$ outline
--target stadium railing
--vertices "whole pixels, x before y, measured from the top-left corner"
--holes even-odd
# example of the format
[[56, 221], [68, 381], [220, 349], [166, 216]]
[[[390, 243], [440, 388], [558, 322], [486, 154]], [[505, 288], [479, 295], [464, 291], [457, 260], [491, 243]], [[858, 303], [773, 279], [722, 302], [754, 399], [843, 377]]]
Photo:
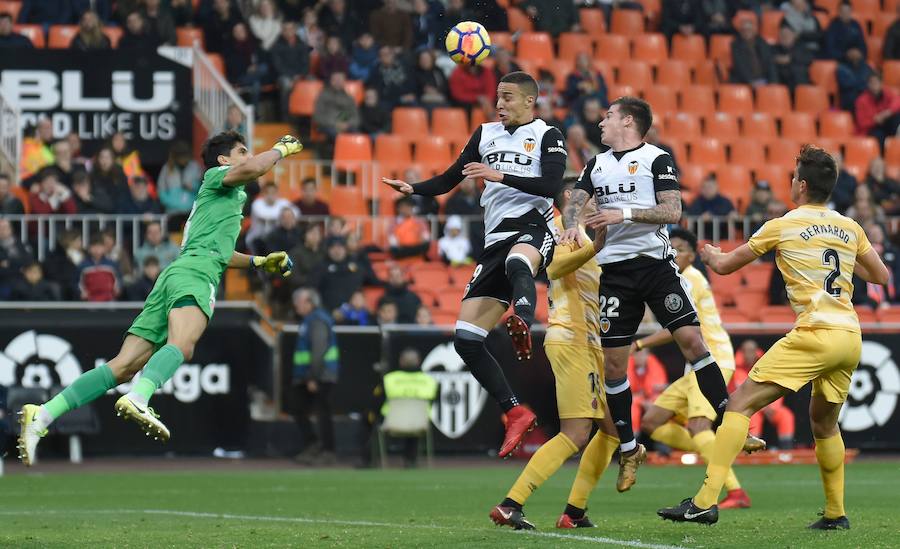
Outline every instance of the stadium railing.
[[215, 66], [196, 40], [193, 46], [193, 80], [195, 113], [210, 133], [221, 131], [225, 126], [228, 110], [232, 105], [237, 106], [242, 113], [246, 130], [247, 146], [252, 150], [254, 123], [254, 111], [252, 106], [245, 103]]
[[[12, 175], [14, 181], [18, 181], [19, 160], [21, 156], [22, 132], [19, 109], [4, 96], [2, 88], [0, 88], [0, 158], [0, 170], [4, 171], [8, 170]], [[8, 169], [3, 165], [9, 164]]]

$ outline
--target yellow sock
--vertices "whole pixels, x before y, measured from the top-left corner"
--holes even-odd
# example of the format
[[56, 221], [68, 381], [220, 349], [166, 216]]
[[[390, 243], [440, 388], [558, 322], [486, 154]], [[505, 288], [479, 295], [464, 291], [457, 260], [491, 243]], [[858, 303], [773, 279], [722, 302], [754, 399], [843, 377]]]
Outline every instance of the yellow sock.
[[723, 421], [717, 432], [708, 465], [706, 477], [702, 487], [693, 499], [694, 504], [701, 508], [709, 508], [717, 503], [724, 482], [732, 463], [743, 447], [749, 428], [750, 419], [742, 414], [734, 412], [725, 412]]
[[[693, 436], [693, 442], [698, 452], [706, 463], [709, 463], [716, 436], [711, 430], [705, 430]], [[724, 488], [729, 491], [741, 488], [739, 481], [730, 466], [724, 482]]]
[[588, 497], [611, 461], [612, 456], [619, 446], [619, 438], [598, 431], [592, 438], [582, 454], [577, 473], [568, 498], [568, 504], [581, 509], [586, 509]]
[[837, 518], [845, 515], [844, 504], [844, 469], [845, 447], [840, 433], [824, 439], [815, 438], [815, 445], [816, 457], [819, 465], [826, 498], [826, 502], [824, 514], [825, 518]]
[[540, 447], [531, 458], [509, 492], [507, 497], [523, 505], [528, 497], [562, 466], [567, 459], [577, 452], [579, 448], [563, 433], [561, 432]]
[[681, 425], [671, 422], [667, 422], [656, 429], [650, 435], [653, 440], [663, 443], [672, 448], [683, 451], [691, 451], [695, 448], [689, 431]]

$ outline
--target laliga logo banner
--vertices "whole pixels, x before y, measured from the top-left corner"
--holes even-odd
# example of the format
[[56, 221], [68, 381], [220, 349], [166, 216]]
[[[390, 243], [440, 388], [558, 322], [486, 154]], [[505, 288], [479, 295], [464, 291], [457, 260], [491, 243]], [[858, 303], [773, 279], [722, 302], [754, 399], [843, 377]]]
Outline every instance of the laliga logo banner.
[[422, 371], [429, 373], [439, 383], [439, 396], [432, 408], [432, 421], [439, 431], [449, 438], [456, 439], [466, 434], [479, 417], [487, 398], [487, 394], [470, 372], [462, 370], [465, 366], [464, 362], [454, 349], [452, 343], [448, 342], [437, 346], [428, 353], [422, 364]]
[[872, 341], [863, 341], [860, 365], [853, 373], [847, 401], [841, 409], [839, 422], [842, 429], [848, 431], [863, 431], [875, 427], [881, 427], [888, 423], [895, 412], [900, 391], [900, 371], [892, 358], [890, 349], [879, 343]]
[[73, 132], [81, 138], [85, 155], [91, 155], [115, 133], [121, 132], [140, 153], [144, 162], [161, 163], [166, 160], [169, 146], [174, 139], [191, 140], [192, 94], [190, 69], [155, 54], [137, 57], [132, 54], [114, 51], [85, 53], [66, 50], [21, 50], [12, 55], [0, 55], [0, 88], [8, 99], [22, 111], [23, 125], [32, 125], [40, 118], [47, 118], [52, 122], [54, 138], [60, 138]]
[[12, 386], [19, 385], [28, 388], [40, 388], [47, 389], [54, 385], [68, 386], [83, 372], [78, 360], [72, 353], [71, 345], [65, 340], [57, 336], [46, 334], [38, 334], [33, 330], [29, 330], [12, 339], [0, 355], [0, 385]]

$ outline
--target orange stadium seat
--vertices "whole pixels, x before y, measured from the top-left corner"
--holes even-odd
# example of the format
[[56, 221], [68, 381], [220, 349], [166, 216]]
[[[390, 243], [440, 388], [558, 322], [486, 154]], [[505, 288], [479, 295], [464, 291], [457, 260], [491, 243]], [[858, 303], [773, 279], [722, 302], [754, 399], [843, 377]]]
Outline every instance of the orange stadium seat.
[[41, 25], [23, 24], [16, 24], [13, 28], [14, 32], [24, 35], [31, 41], [34, 47], [39, 49], [45, 47], [45, 38], [43, 29]]
[[736, 165], [751, 168], [765, 164], [766, 160], [764, 144], [758, 140], [750, 138], [739, 138], [729, 142], [729, 163]]
[[900, 308], [896, 307], [891, 307], [887, 308], [883, 308], [878, 310], [876, 314], [879, 322], [884, 323], [896, 324], [900, 324]]
[[778, 134], [777, 131], [774, 117], [768, 113], [760, 112], [755, 112], [742, 118], [741, 123], [741, 132], [742, 136], [758, 139], [769, 139]]
[[724, 84], [718, 88], [718, 110], [735, 114], [748, 114], [753, 112], [753, 96], [750, 86], [741, 84]]
[[881, 14], [881, 0], [851, 0], [851, 5], [853, 10], [854, 16], [866, 19], [874, 19]]
[[491, 41], [494, 48], [501, 48], [511, 53], [515, 51], [515, 45], [511, 33], [507, 32], [493, 31], [490, 34]]
[[829, 109], [830, 105], [829, 101], [828, 94], [825, 88], [812, 85], [798, 85], [795, 90], [794, 95], [794, 107], [796, 111], [812, 113], [816, 115], [824, 111]]
[[860, 306], [858, 305], [853, 307], [857, 314], [858, 319], [861, 324], [868, 323], [874, 323], [878, 321], [877, 316], [874, 310], [867, 306]]
[[875, 138], [869, 137], [855, 137], [844, 142], [844, 163], [848, 166], [856, 166], [865, 174], [868, 170], [869, 163], [876, 157], [880, 156], [880, 147], [879, 143]]
[[371, 142], [369, 136], [365, 134], [342, 133], [338, 135], [335, 142], [334, 162], [339, 169], [347, 169], [346, 165], [354, 165], [348, 169], [355, 169], [355, 164], [363, 162], [372, 162], [372, 157]]
[[555, 79], [554, 89], [561, 93], [566, 88], [568, 76], [573, 73], [575, 65], [573, 61], [557, 59], [544, 68], [552, 73]]
[[652, 70], [649, 64], [639, 61], [632, 61], [618, 66], [617, 73], [616, 83], [622, 85], [629, 85], [640, 91], [653, 86]]
[[753, 290], [768, 290], [770, 279], [774, 264], [765, 262], [755, 262], [746, 266], [743, 270], [744, 285]]
[[687, 36], [680, 34], [676, 34], [672, 40], [672, 45], [671, 58], [687, 62], [693, 64], [703, 61], [707, 58], [706, 47], [706, 43], [701, 35], [693, 35]]
[[726, 163], [726, 159], [725, 148], [722, 142], [717, 139], [704, 137], [691, 141], [689, 148], [689, 162], [707, 165], [720, 165]]
[[753, 168], [754, 177], [755, 181], [767, 181], [772, 189], [775, 197], [789, 205], [791, 179], [793, 174], [793, 169], [782, 165], [772, 164], [765, 164]]
[[613, 66], [608, 62], [603, 60], [594, 59], [592, 62], [592, 67], [594, 71], [600, 72], [607, 84], [614, 81], [614, 71]]
[[579, 19], [580, 25], [583, 30], [593, 37], [600, 36], [606, 34], [606, 20], [602, 10], [595, 8], [583, 8], [579, 10]]
[[300, 80], [295, 83], [289, 101], [289, 111], [291, 115], [309, 117], [313, 115], [315, 103], [323, 87], [322, 81], [316, 80]]
[[589, 35], [582, 33], [565, 32], [560, 34], [559, 39], [559, 59], [567, 61], [574, 61], [578, 54], [583, 52], [593, 56], [593, 39]]
[[[733, 308], [720, 308], [720, 317], [723, 323], [728, 324], [738, 324], [747, 323], [750, 321], [748, 317], [739, 311]], [[718, 291], [716, 291], [716, 295], [718, 296]]]
[[718, 183], [719, 191], [722, 195], [730, 199], [734, 205], [738, 210], [742, 210], [748, 200], [752, 183], [749, 169], [747, 167], [730, 164], [724, 164], [719, 166], [715, 170], [716, 178]]
[[656, 68], [656, 75], [655, 82], [660, 85], [664, 85], [676, 90], [692, 85], [690, 65], [686, 62], [681, 60], [674, 60], [670, 59], [659, 64]]
[[337, 185], [332, 187], [330, 192], [329, 203], [330, 212], [332, 215], [347, 216], [364, 216], [369, 214], [365, 199], [359, 187], [349, 186], [341, 186]]
[[78, 25], [51, 25], [49, 29], [47, 44], [47, 48], [58, 49], [67, 49], [78, 32]]
[[680, 108], [684, 111], [701, 116], [712, 113], [716, 111], [713, 88], [709, 86], [692, 85], [692, 86], [682, 89], [679, 94]]
[[687, 188], [694, 191], [698, 190], [701, 183], [707, 174], [707, 172], [701, 165], [690, 164], [682, 162], [680, 167], [679, 180], [682, 185]]
[[553, 47], [553, 42], [550, 34], [543, 32], [524, 32], [519, 37], [516, 48], [516, 58], [525, 59], [541, 67], [545, 67], [554, 61], [555, 57]]
[[786, 86], [778, 84], [769, 84], [760, 86], [755, 89], [755, 99], [756, 111], [768, 113], [774, 116], [779, 117], [792, 110], [789, 90]]
[[612, 85], [608, 85], [608, 97], [611, 101], [616, 98], [627, 96], [635, 97], [640, 95], [639, 91], [633, 86], [625, 84], [614, 84]]
[[734, 294], [734, 300], [736, 308], [754, 322], [760, 319], [760, 311], [768, 305], [768, 292], [760, 291], [753, 291], [743, 290]]
[[630, 47], [628, 37], [617, 35], [600, 35], [596, 41], [596, 58], [609, 62], [613, 67], [626, 62], [630, 59]]
[[378, 302], [385, 293], [385, 288], [381, 287], [364, 287], [362, 291], [365, 299], [367, 308], [371, 311], [377, 311]]
[[895, 88], [900, 88], [900, 60], [885, 60], [882, 66], [883, 80], [885, 85]]
[[816, 7], [824, 9], [831, 18], [837, 16], [838, 7], [842, 0], [815, 0], [814, 3]]
[[795, 161], [800, 149], [800, 143], [794, 140], [786, 138], [771, 137], [766, 141], [767, 159], [768, 163], [780, 166], [794, 168]]
[[511, 7], [506, 10], [507, 12], [509, 30], [513, 33], [520, 32], [529, 32], [533, 31], [533, 23], [530, 17], [517, 7]]
[[735, 38], [731, 35], [727, 35], [717, 34], [710, 37], [709, 58], [718, 62], [726, 61], [729, 67], [731, 64], [731, 44]]
[[0, 3], [0, 13], [8, 13], [12, 16], [12, 21], [15, 22], [18, 20], [18, 15], [21, 9], [21, 2], [17, 0], [13, 1], [7, 0], [2, 0]]
[[655, 33], [647, 33], [632, 37], [632, 59], [645, 62], [655, 66], [669, 58], [666, 38], [663, 34]]
[[771, 44], [777, 40], [779, 30], [781, 22], [784, 16], [784, 12], [777, 10], [769, 10], [762, 13], [762, 24], [759, 35]]
[[846, 138], [853, 135], [855, 130], [854, 121], [852, 116], [849, 112], [841, 111], [825, 111], [819, 115], [819, 136], [827, 138], [840, 139]]
[[406, 138], [412, 142], [416, 141], [420, 138], [429, 134], [428, 120], [425, 109], [417, 107], [396, 107], [392, 113], [392, 127], [393, 133]]
[[106, 36], [110, 40], [112, 48], [117, 48], [123, 34], [123, 31], [121, 27], [106, 26], [103, 27], [103, 31]]
[[703, 117], [704, 134], [709, 137], [713, 137], [725, 141], [732, 141], [740, 136], [738, 121], [738, 117], [730, 113], [724, 112], [717, 112], [712, 114], [707, 115]]
[[868, 52], [868, 56], [867, 60], [870, 65], [877, 67], [881, 65], [883, 60], [883, 39], [876, 36], [871, 36], [866, 39], [866, 41]]
[[214, 53], [207, 54], [211, 65], [216, 72], [224, 77], [225, 73], [225, 67], [223, 55]]
[[720, 69], [715, 61], [703, 61], [696, 64], [693, 69], [693, 83], [696, 85], [717, 86], [720, 81]]
[[348, 95], [352, 97], [357, 105], [361, 104], [364, 98], [365, 89], [363, 81], [357, 80], [347, 80], [345, 83], [344, 89]]
[[838, 92], [836, 75], [837, 65], [837, 61], [831, 60], [814, 60], [809, 68], [809, 76], [813, 85], [819, 86], [825, 88], [829, 95], [834, 98]]
[[433, 109], [432, 113], [431, 126], [433, 134], [445, 137], [452, 145], [456, 150], [462, 150], [468, 140], [470, 132], [469, 130], [468, 121], [465, 110], [460, 108], [442, 107]]
[[650, 104], [654, 117], [666, 115], [678, 111], [676, 90], [667, 86], [657, 85], [644, 88], [642, 95], [645, 100]]
[[391, 134], [381, 134], [376, 137], [374, 147], [374, 160], [379, 163], [380, 174], [389, 177], [395, 177], [402, 174], [405, 169], [412, 163], [412, 158], [409, 141], [403, 137]]
[[[436, 264], [424, 263], [411, 271], [414, 284], [418, 287], [429, 288], [433, 290], [439, 290], [445, 288], [450, 285], [449, 273], [443, 264], [437, 263]], [[438, 268], [429, 268], [430, 265], [434, 265]]]
[[796, 319], [796, 315], [790, 306], [784, 305], [770, 305], [762, 307], [759, 311], [759, 319], [761, 322], [785, 324], [793, 324]]
[[642, 12], [637, 10], [623, 9], [613, 9], [611, 18], [610, 31], [613, 34], [623, 35], [633, 37], [644, 33], [644, 16]]
[[666, 136], [674, 139], [687, 141], [700, 138], [702, 134], [700, 124], [699, 116], [693, 113], [679, 112], [665, 118]]
[[426, 172], [435, 173], [441, 172], [449, 166], [452, 162], [450, 147], [449, 142], [443, 137], [436, 135], [424, 135], [415, 140], [415, 152], [414, 159], [416, 163], [421, 165]]
[[474, 265], [466, 265], [449, 268], [449, 272], [453, 286], [461, 288], [470, 282], [476, 266]]
[[890, 165], [900, 166], [900, 138], [896, 137], [888, 137], [885, 142], [885, 162]]
[[872, 29], [871, 36], [879, 38], [883, 40], [887, 30], [897, 18], [896, 10], [891, 10], [893, 11], [883, 13], [872, 21]]
[[781, 118], [781, 136], [790, 139], [803, 142], [810, 142], [816, 139], [817, 135], [814, 116], [807, 112], [790, 112], [784, 114]]
[[199, 44], [202, 49], [204, 46], [204, 38], [202, 29], [195, 27], [179, 27], [176, 29], [177, 45], [183, 47], [192, 47], [195, 40], [199, 40]]
[[[832, 154], [842, 154], [841, 145], [841, 141], [833, 139], [824, 138], [818, 137], [812, 141], [812, 145], [813, 144], [822, 148]], [[797, 148], [798, 152], [799, 152], [799, 147]]]

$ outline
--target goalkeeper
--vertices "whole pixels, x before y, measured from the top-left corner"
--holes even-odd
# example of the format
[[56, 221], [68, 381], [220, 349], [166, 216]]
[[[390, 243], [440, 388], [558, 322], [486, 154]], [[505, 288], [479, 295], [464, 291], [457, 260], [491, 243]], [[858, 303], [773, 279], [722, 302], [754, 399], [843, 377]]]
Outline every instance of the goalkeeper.
[[119, 352], [112, 360], [84, 373], [57, 396], [42, 405], [26, 404], [18, 415], [22, 427], [18, 446], [20, 457], [26, 465], [34, 464], [36, 446], [50, 424], [62, 414], [91, 402], [119, 384], [131, 380], [140, 370], [142, 374], [129, 393], [121, 397], [115, 404], [117, 414], [127, 420], [135, 421], [147, 435], [165, 441], [169, 439], [169, 431], [148, 403], [153, 393], [172, 377], [182, 363], [191, 359], [196, 344], [212, 318], [217, 287], [226, 268], [262, 269], [266, 272], [289, 276], [293, 263], [283, 250], [264, 257], [241, 254], [234, 251], [236, 240], [240, 232], [243, 206], [247, 197], [244, 185], [268, 172], [279, 160], [302, 150], [302, 144], [292, 136], [284, 136], [271, 150], [252, 156], [239, 132], [227, 131], [210, 138], [203, 146], [202, 157], [206, 170], [201, 187], [184, 229], [181, 254], [159, 277], [142, 310], [127, 332]]

